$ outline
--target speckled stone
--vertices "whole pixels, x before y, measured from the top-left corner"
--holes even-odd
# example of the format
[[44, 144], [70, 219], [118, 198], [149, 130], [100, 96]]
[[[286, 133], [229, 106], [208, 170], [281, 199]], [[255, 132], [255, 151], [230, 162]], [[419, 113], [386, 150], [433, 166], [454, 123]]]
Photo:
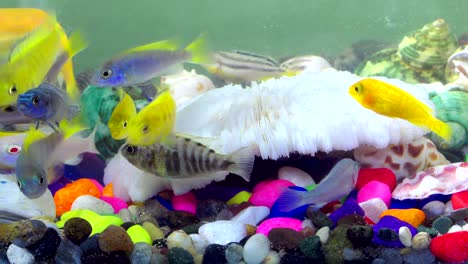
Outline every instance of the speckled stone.
[[[19, 247], [14, 244], [10, 244], [6, 253], [9, 262], [15, 264], [33, 264], [35, 261], [34, 257], [27, 249]], [[0, 263], [7, 263], [7, 261], [4, 262], [0, 260]]]
[[323, 258], [322, 245], [319, 237], [317, 236], [311, 236], [313, 237], [308, 237], [301, 241], [300, 245], [300, 249], [304, 255], [308, 258], [313, 261], [318, 261], [322, 259]]
[[80, 264], [81, 262], [82, 251], [80, 247], [69, 240], [65, 238], [61, 242], [54, 259], [57, 264]]
[[429, 234], [425, 232], [418, 232], [412, 239], [412, 247], [415, 249], [421, 249], [428, 248], [430, 244], [431, 240], [431, 238]]
[[282, 249], [290, 249], [298, 247], [300, 243], [304, 238], [304, 236], [300, 233], [294, 230], [287, 228], [274, 228], [268, 233], [268, 238], [272, 244], [272, 248], [273, 248], [278, 251]]
[[34, 256], [36, 261], [43, 261], [53, 259], [61, 242], [61, 239], [59, 235], [56, 230], [52, 228], [48, 228], [41, 240], [30, 246], [26, 247], [30, 253]]
[[136, 264], [143, 264], [150, 263], [152, 255], [152, 247], [146, 243], [142, 242], [141, 242], [134, 244], [134, 249], [130, 257], [131, 263]]
[[445, 216], [441, 216], [434, 220], [433, 224], [432, 222], [432, 227], [437, 230], [440, 234], [446, 234], [450, 228], [453, 224], [453, 222], [451, 218]]
[[64, 229], [64, 234], [66, 238], [77, 245], [81, 244], [84, 241], [88, 238], [92, 231], [92, 227], [88, 221], [84, 219], [80, 218], [71, 218], [65, 222]]
[[323, 250], [325, 254], [325, 259], [327, 263], [341, 263], [344, 261], [342, 253], [345, 247], [352, 248], [352, 243], [347, 237], [347, 231], [350, 227], [347, 225], [339, 225], [333, 229], [330, 233], [330, 237], [327, 243], [323, 246]]
[[207, 199], [209, 200], [204, 200], [199, 202], [197, 205], [197, 218], [201, 221], [207, 221], [211, 222], [216, 220], [217, 215], [224, 209], [228, 209], [228, 206], [223, 201], [217, 200]]
[[233, 242], [226, 245], [225, 253], [225, 257], [227, 261], [228, 264], [236, 264], [240, 262], [242, 260], [243, 256], [243, 246], [240, 245], [240, 244]]
[[19, 247], [23, 248], [32, 245], [41, 240], [47, 231], [47, 227], [42, 221], [36, 220], [22, 220], [7, 224], [0, 224], [0, 241], [7, 245], [12, 243]]
[[225, 255], [225, 246], [217, 244], [209, 244], [205, 250], [203, 257], [203, 264], [209, 264], [226, 263], [227, 261]]
[[108, 226], [99, 236], [98, 242], [99, 244], [99, 248], [104, 252], [109, 253], [117, 251], [123, 251], [130, 255], [133, 250], [133, 243], [130, 237], [125, 230], [121, 227], [113, 225]]
[[199, 221], [196, 216], [193, 215], [187, 212], [179, 211], [172, 211], [168, 213], [168, 217], [167, 218], [168, 221], [169, 222], [165, 223], [161, 221], [163, 219], [159, 218], [158, 219], [159, 226], [168, 225], [170, 228], [175, 229], [180, 229], [186, 226], [191, 224], [196, 223]]
[[371, 244], [374, 233], [372, 227], [365, 225], [355, 225], [350, 227], [347, 231], [347, 236], [355, 248], [365, 247]]
[[311, 221], [314, 225], [316, 227], [319, 229], [323, 227], [324, 226], [332, 227], [333, 225], [333, 223], [329, 217], [322, 212], [320, 211], [313, 211], [313, 207], [308, 207], [307, 212], [307, 216]]
[[398, 235], [393, 229], [389, 228], [380, 228], [378, 231], [378, 232], [377, 236], [381, 239], [385, 241], [396, 241], [399, 239], [398, 236]]
[[176, 247], [170, 249], [168, 255], [168, 259], [170, 264], [194, 264], [194, 259], [192, 255], [186, 250], [182, 248]]

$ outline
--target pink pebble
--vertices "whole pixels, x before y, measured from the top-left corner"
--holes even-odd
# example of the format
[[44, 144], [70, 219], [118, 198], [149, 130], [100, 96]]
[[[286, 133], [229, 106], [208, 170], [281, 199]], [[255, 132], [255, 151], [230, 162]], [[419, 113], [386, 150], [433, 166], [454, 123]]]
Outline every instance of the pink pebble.
[[174, 210], [179, 211], [184, 211], [196, 215], [196, 213], [197, 201], [195, 195], [191, 192], [189, 192], [184, 194], [180, 195], [173, 196], [172, 201], [172, 206]]
[[264, 186], [265, 186], [273, 181], [274, 180], [266, 180], [261, 182], [260, 182], [253, 188], [252, 192], [255, 192], [260, 189], [264, 188]]
[[298, 232], [302, 230], [302, 222], [299, 220], [294, 218], [282, 217], [275, 217], [277, 218], [272, 218], [264, 221], [259, 225], [256, 231], [256, 233], [260, 233], [265, 235], [267, 237], [271, 229], [278, 228], [287, 228], [292, 229]]
[[97, 187], [101, 194], [102, 194], [104, 188], [97, 180], [93, 179], [87, 179], [94, 183], [95, 186]]
[[359, 190], [357, 197], [357, 202], [360, 203], [367, 201], [371, 199], [378, 198], [382, 200], [386, 205], [388, 207], [390, 206], [391, 196], [390, 187], [389, 189], [388, 185], [379, 181], [371, 181], [367, 183]]
[[113, 207], [114, 211], [115, 214], [119, 213], [121, 209], [128, 208], [128, 204], [123, 200], [119, 198], [115, 197], [101, 196], [100, 199], [108, 203]]
[[292, 182], [282, 179], [277, 179], [279, 180], [274, 180], [266, 182], [267, 183], [262, 182], [257, 185], [254, 189], [253, 193], [249, 200], [252, 205], [259, 206], [266, 206], [270, 208], [270, 209], [281, 194], [285, 189], [290, 186], [295, 186]]

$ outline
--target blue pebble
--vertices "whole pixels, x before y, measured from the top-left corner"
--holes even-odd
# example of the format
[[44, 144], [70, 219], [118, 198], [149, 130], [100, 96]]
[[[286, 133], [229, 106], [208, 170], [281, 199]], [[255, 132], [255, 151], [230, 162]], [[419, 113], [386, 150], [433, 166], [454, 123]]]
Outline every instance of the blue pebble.
[[363, 210], [359, 205], [355, 199], [351, 197], [346, 200], [341, 207], [331, 214], [329, 217], [333, 222], [335, 227], [339, 220], [345, 216], [353, 214], [357, 214], [362, 216], [366, 215], [365, 214]]
[[378, 236], [380, 228], [388, 228], [394, 230], [398, 235], [400, 227], [404, 226], [408, 227], [412, 235], [413, 236], [417, 234], [417, 229], [410, 224], [406, 222], [402, 221], [395, 217], [391, 216], [383, 216], [373, 227], [374, 232], [374, 236], [372, 242], [377, 245], [388, 247], [397, 248], [403, 248], [404, 246], [399, 239], [387, 241], [382, 239]]
[[164, 198], [159, 195], [155, 196], [152, 198], [156, 200], [167, 209], [171, 211], [174, 211], [174, 209], [173, 209], [171, 200], [164, 199]]
[[[305, 218], [306, 216], [306, 212], [309, 205], [307, 204], [287, 212], [281, 211], [278, 210], [278, 207], [277, 200], [273, 205], [270, 211], [270, 215], [266, 219], [277, 217], [285, 217], [296, 218], [301, 220]], [[289, 189], [292, 189], [300, 191], [306, 191], [308, 190], [304, 188], [299, 186], [290, 186]]]
[[440, 201], [444, 203], [446, 203], [450, 200], [452, 195], [436, 194], [434, 194], [422, 200], [420, 200], [419, 205], [420, 207], [418, 208], [421, 208], [428, 203], [432, 201]]
[[417, 200], [410, 199], [400, 200], [396, 199], [392, 199], [391, 202], [389, 209], [406, 209], [415, 208], [419, 208], [418, 203], [420, 202]]

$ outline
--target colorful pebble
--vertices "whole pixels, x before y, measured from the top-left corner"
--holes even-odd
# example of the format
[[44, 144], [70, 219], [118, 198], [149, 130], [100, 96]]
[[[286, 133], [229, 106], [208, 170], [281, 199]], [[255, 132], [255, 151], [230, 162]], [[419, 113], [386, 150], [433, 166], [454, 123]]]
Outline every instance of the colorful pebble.
[[384, 183], [389, 187], [390, 191], [393, 191], [396, 187], [396, 177], [394, 173], [390, 169], [384, 168], [362, 168], [359, 170], [358, 179], [356, 185], [356, 189], [360, 190], [363, 186], [372, 181], [378, 181]]
[[88, 179], [92, 182], [93, 182], [98, 189], [101, 194], [102, 194], [104, 187], [103, 185], [102, 187], [102, 183], [101, 185], [97, 180], [93, 179]]
[[379, 198], [383, 201], [384, 201], [388, 208], [390, 205], [391, 197], [391, 193], [390, 189], [387, 184], [383, 183], [379, 181], [371, 181], [362, 186], [362, 187], [359, 191], [357, 197], [358, 204], [374, 198]]
[[121, 209], [128, 208], [128, 204], [123, 200], [117, 197], [101, 196], [101, 200], [102, 200], [110, 204], [113, 208], [115, 214], [119, 213]]
[[99, 198], [102, 195], [98, 188], [91, 179], [80, 179], [68, 184], [63, 188], [57, 191], [54, 195], [54, 199], [56, 206], [56, 212], [57, 216], [61, 216], [63, 213], [68, 212], [71, 208], [72, 204], [77, 197], [88, 194]]
[[291, 181], [285, 180], [280, 179], [280, 180], [265, 181], [260, 183], [254, 188], [253, 193], [249, 200], [252, 205], [259, 206], [266, 206], [269, 208], [271, 208], [276, 200], [277, 200], [285, 188], [295, 185]]
[[264, 234], [267, 237], [271, 229], [276, 228], [289, 228], [299, 232], [302, 228], [302, 221], [299, 220], [294, 218], [280, 217], [276, 217], [278, 218], [271, 218], [262, 222], [257, 228], [256, 233]]
[[127, 229], [127, 232], [131, 239], [134, 244], [141, 242], [144, 242], [148, 244], [152, 245], [152, 241], [153, 242], [150, 235], [142, 226], [138, 225], [134, 225]]
[[182, 211], [190, 213], [194, 215], [196, 215], [197, 210], [197, 200], [195, 196], [192, 192], [189, 192], [181, 195], [177, 195], [173, 196], [172, 201], [172, 206], [174, 210], [178, 211]]
[[252, 195], [252, 193], [246, 191], [242, 191], [238, 193], [226, 202], [227, 205], [241, 204], [241, 203], [249, 201], [249, 200]]
[[431, 240], [430, 249], [433, 255], [439, 260], [449, 263], [462, 263], [468, 261], [468, 232], [466, 231], [451, 233], [439, 236]]
[[89, 222], [92, 227], [92, 231], [90, 235], [91, 236], [96, 233], [100, 233], [108, 227], [108, 226], [113, 225], [119, 226], [124, 223], [120, 218], [114, 215], [102, 216], [92, 211], [88, 210], [73, 210], [75, 211], [70, 211], [63, 214], [58, 222], [56, 223], [58, 228], [63, 228], [66, 221], [71, 218], [77, 217], [82, 218]]
[[424, 212], [422, 210], [416, 209], [391, 209], [384, 211], [380, 216], [381, 218], [385, 216], [392, 216], [397, 218], [410, 224], [415, 227], [417, 227], [423, 223], [426, 217]]
[[464, 190], [466, 191], [463, 191], [453, 194], [451, 200], [453, 209], [458, 210], [458, 209], [467, 208], [468, 206], [468, 190]]
[[111, 197], [113, 197], [114, 196], [113, 191], [113, 187], [112, 183], [107, 184], [103, 189], [102, 192], [102, 196]]

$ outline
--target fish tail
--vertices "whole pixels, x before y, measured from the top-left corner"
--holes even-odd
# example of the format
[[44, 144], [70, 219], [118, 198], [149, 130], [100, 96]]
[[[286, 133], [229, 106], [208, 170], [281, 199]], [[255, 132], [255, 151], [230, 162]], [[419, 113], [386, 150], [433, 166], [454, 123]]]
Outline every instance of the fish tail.
[[207, 47], [206, 38], [206, 34], [201, 34], [201, 35], [186, 47], [185, 50], [191, 54], [191, 61], [192, 63], [201, 64], [207, 64], [212, 60], [211, 57], [209, 50]]
[[277, 207], [279, 211], [286, 212], [288, 212], [309, 203], [307, 201], [310, 194], [309, 192], [291, 189], [286, 189], [280, 196], [276, 202]]
[[80, 118], [78, 117], [77, 117], [70, 121], [66, 120], [68, 119], [63, 119], [59, 124], [59, 126], [61, 129], [64, 135], [64, 139], [67, 139], [77, 133], [85, 129], [88, 129], [82, 123]]
[[431, 120], [427, 125], [429, 129], [442, 138], [446, 141], [450, 141], [452, 133], [452, 128], [446, 123], [438, 119], [435, 118]]
[[240, 149], [229, 155], [229, 160], [235, 163], [228, 168], [229, 172], [240, 176], [246, 180], [246, 181], [250, 181], [250, 175], [252, 171], [254, 163], [255, 157], [254, 147], [250, 146], [246, 147]]
[[45, 138], [46, 136], [42, 131], [38, 130], [36, 130], [34, 126], [31, 126], [29, 130], [26, 132], [26, 136], [24, 140], [23, 147], [24, 151], [26, 151], [27, 152], [30, 145], [37, 141]]
[[70, 107], [69, 105], [68, 112], [68, 119], [70, 120], [77, 116], [81, 111], [81, 110], [80, 106], [76, 105], [71, 105]]
[[69, 42], [69, 52], [70, 58], [74, 56], [80, 52], [88, 47], [89, 43], [81, 32], [82, 31], [75, 31], [70, 35]]
[[69, 39], [68, 56], [69, 58], [62, 68], [62, 70], [66, 84], [66, 89], [70, 96], [74, 100], [78, 100], [80, 95], [79, 87], [77, 85], [73, 71], [72, 59], [71, 58], [86, 48], [90, 44], [88, 42], [80, 31], [76, 31], [71, 34]]

